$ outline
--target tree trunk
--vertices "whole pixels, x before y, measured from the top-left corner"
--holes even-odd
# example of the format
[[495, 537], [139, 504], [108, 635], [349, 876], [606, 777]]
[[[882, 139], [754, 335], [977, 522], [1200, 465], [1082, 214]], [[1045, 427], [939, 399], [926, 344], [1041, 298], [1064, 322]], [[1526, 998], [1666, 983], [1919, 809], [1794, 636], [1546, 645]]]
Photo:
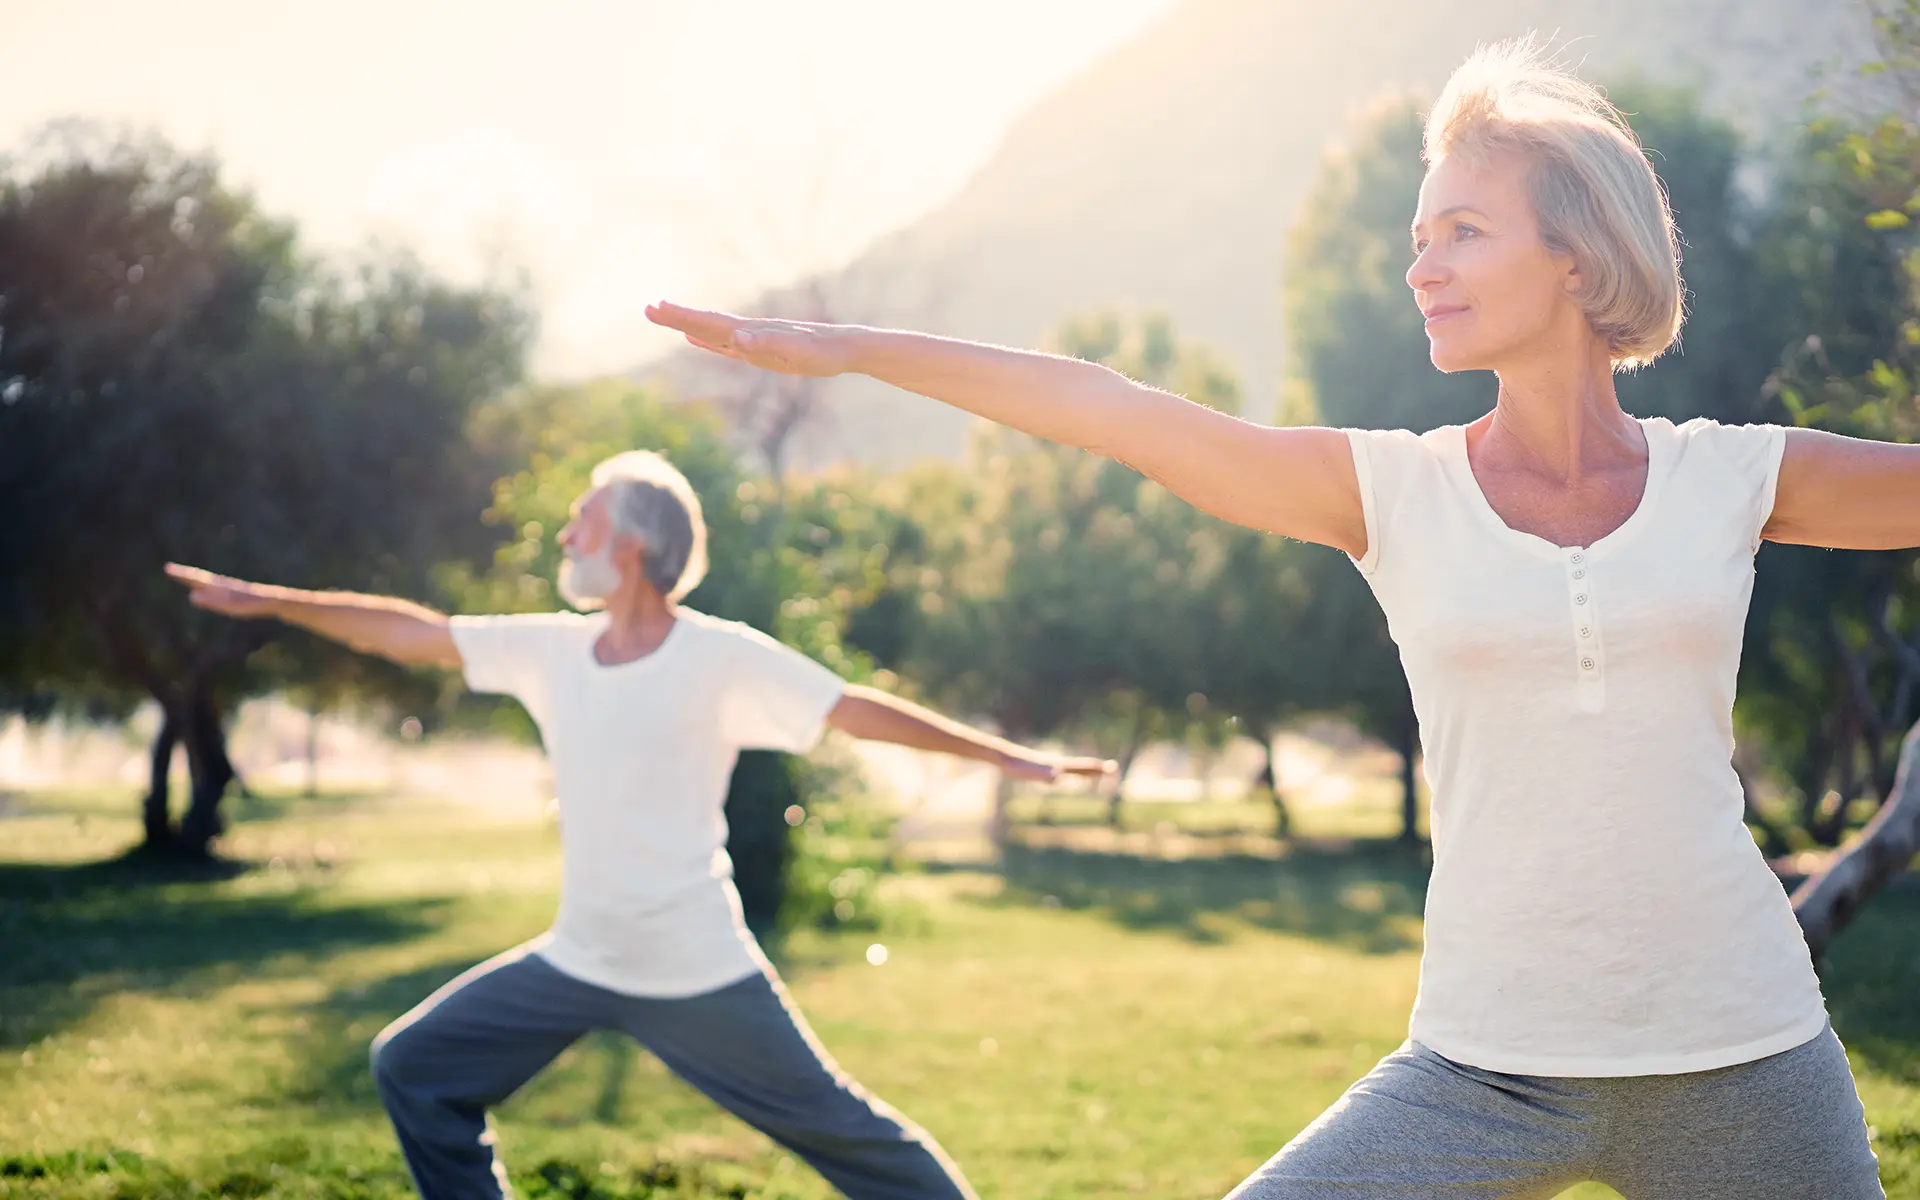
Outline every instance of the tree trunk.
[[1400, 841], [1407, 844], [1420, 844], [1422, 840], [1419, 828], [1417, 756], [1419, 752], [1418, 722], [1409, 711], [1402, 726], [1399, 749], [1402, 756], [1401, 782], [1403, 787]]
[[188, 704], [185, 737], [192, 783], [190, 803], [181, 823], [176, 846], [182, 853], [195, 857], [210, 857], [212, 841], [225, 829], [219, 806], [236, 773], [226, 752], [221, 717], [213, 698], [203, 688]]
[[1815, 961], [1820, 960], [1836, 936], [1879, 888], [1909, 867], [1920, 848], [1920, 725], [1916, 725], [1905, 738], [1894, 787], [1888, 798], [1854, 844], [1833, 858], [1825, 870], [1801, 884], [1793, 894], [1792, 903]]
[[997, 855], [1003, 854], [1011, 835], [1010, 803], [1012, 798], [1013, 786], [1011, 778], [1001, 771], [996, 780], [989, 830], [991, 842]]
[[173, 840], [173, 831], [170, 813], [170, 772], [175, 749], [180, 739], [180, 727], [172, 707], [163, 705], [161, 724], [151, 749], [149, 791], [143, 801], [144, 848], [151, 851], [171, 849]]
[[318, 734], [319, 712], [317, 705], [309, 708], [306, 735], [305, 755], [306, 759], [306, 776], [305, 795], [309, 798], [318, 797]]
[[1283, 841], [1291, 840], [1292, 834], [1291, 814], [1278, 780], [1277, 763], [1273, 749], [1273, 732], [1263, 729], [1258, 731], [1265, 757], [1264, 782], [1269, 791], [1270, 801], [1274, 811], [1276, 837]]
[[1122, 827], [1126, 783], [1132, 766], [1141, 748], [1145, 731], [1145, 718], [1143, 710], [1137, 710], [1122, 754], [1119, 759], [1112, 790], [1109, 794], [1107, 818], [1109, 827], [1117, 831]]

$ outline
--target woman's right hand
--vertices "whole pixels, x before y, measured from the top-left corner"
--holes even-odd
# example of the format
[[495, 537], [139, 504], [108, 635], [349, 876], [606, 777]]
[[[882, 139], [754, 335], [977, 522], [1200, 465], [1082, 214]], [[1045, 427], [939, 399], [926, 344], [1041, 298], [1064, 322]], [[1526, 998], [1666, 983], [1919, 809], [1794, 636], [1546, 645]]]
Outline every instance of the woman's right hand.
[[821, 377], [841, 374], [851, 369], [850, 327], [764, 318], [746, 318], [724, 313], [695, 309], [661, 301], [645, 309], [649, 321], [682, 333], [693, 346], [763, 369], [789, 375]]

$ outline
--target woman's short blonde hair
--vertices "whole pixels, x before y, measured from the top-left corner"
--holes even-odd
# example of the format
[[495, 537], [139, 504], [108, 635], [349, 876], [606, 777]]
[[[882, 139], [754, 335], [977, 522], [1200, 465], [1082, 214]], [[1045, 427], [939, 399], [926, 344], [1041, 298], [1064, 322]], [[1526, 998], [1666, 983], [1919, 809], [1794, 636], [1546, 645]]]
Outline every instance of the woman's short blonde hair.
[[1679, 241], [1665, 191], [1631, 127], [1598, 87], [1581, 80], [1547, 54], [1539, 39], [1532, 36], [1480, 47], [1452, 76], [1427, 117], [1423, 154], [1429, 165], [1451, 155], [1474, 161], [1502, 153], [1519, 153], [1530, 165], [1531, 191], [1541, 235], [1549, 249], [1572, 255], [1583, 277], [1579, 298], [1594, 331], [1607, 340], [1616, 369], [1633, 369], [1651, 362], [1676, 341], [1685, 316]]

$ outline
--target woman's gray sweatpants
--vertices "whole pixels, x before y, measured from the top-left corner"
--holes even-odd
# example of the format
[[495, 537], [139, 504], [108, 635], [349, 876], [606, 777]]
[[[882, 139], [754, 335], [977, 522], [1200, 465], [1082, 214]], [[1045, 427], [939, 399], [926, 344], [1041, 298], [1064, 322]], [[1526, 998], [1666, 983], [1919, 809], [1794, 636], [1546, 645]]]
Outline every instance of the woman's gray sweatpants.
[[1409, 1200], [1443, 1196], [1453, 1200], [1514, 1200], [1552, 1197], [1579, 1181], [1598, 1180], [1632, 1200], [1881, 1200], [1883, 1194], [1860, 1103], [1841, 1044], [1830, 1028], [1798, 1048], [1752, 1062], [1697, 1073], [1611, 1078], [1510, 1076], [1455, 1063], [1412, 1041], [1393, 1053], [1234, 1192], [1228, 1200]]
[[640, 998], [611, 991], [568, 976], [522, 946], [483, 963], [448, 984], [379, 1034], [372, 1046], [373, 1073], [417, 1187], [425, 1200], [473, 1200], [510, 1194], [485, 1121], [485, 1109], [508, 1097], [582, 1035], [596, 1029], [617, 1029], [632, 1036], [687, 1082], [805, 1160], [852, 1200], [974, 1200], [969, 1186], [933, 1139], [844, 1075], [822, 1048], [776, 978], [758, 974], [709, 993], [683, 999]]

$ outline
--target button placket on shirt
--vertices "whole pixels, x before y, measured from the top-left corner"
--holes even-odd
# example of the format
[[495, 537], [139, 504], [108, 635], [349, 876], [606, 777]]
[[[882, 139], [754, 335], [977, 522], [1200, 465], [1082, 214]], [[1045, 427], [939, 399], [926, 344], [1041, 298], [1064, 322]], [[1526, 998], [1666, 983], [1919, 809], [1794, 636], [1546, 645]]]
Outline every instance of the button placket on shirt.
[[1570, 548], [1563, 551], [1563, 565], [1567, 583], [1573, 630], [1577, 702], [1582, 711], [1598, 711], [1604, 704], [1605, 657], [1590, 555], [1585, 549]]

